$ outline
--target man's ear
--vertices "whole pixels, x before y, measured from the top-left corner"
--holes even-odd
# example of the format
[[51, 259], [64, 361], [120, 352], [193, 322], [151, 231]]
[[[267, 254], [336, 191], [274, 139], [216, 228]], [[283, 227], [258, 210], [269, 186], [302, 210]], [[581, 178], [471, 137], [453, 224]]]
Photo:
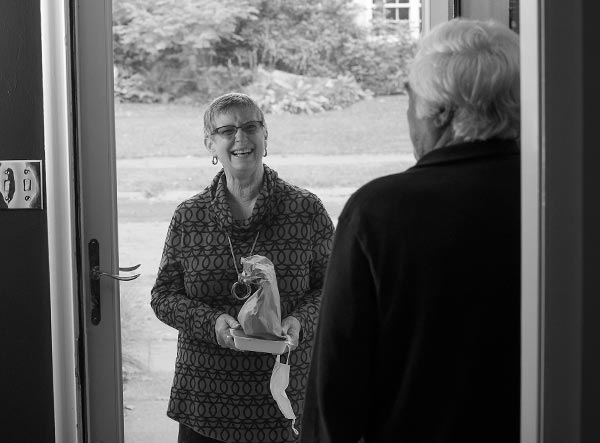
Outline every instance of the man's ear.
[[438, 111], [433, 120], [434, 124], [437, 128], [444, 128], [450, 124], [454, 116], [454, 111], [451, 107], [445, 108], [441, 107]]

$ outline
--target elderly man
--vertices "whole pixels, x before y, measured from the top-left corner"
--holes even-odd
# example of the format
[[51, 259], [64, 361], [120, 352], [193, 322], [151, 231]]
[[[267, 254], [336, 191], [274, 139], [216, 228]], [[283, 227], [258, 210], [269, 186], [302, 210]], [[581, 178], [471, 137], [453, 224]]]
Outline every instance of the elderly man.
[[409, 95], [408, 121], [417, 164], [403, 173], [378, 178], [353, 194], [340, 216], [326, 279], [307, 392], [307, 400], [301, 434], [303, 442], [367, 442], [506, 443], [519, 442], [520, 334], [520, 158], [517, 140], [519, 133], [519, 37], [504, 26], [491, 22], [456, 20], [437, 26], [422, 41], [410, 69], [407, 91]]

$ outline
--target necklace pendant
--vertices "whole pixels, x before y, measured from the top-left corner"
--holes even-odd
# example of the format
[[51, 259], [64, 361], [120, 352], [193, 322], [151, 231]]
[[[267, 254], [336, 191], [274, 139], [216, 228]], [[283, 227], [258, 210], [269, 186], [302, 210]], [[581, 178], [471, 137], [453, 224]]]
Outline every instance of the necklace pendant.
[[[231, 295], [238, 300], [243, 301], [250, 297], [252, 292], [251, 287], [247, 282], [243, 281], [241, 274], [238, 274], [238, 281], [233, 284], [231, 290]], [[241, 292], [241, 294], [237, 294]]]
[[[227, 237], [229, 244], [231, 254], [233, 259], [233, 263], [235, 267], [238, 277], [238, 281], [233, 284], [230, 291], [232, 296], [236, 299], [242, 301], [247, 299], [252, 294], [252, 289], [250, 285], [247, 280], [247, 276], [243, 271], [240, 273], [237, 265], [236, 258], [231, 240], [231, 239], [227, 233], [224, 233]], [[251, 256], [253, 254], [256, 243], [260, 234], [260, 229], [257, 233], [249, 255]], [[242, 261], [240, 258], [240, 262]]]

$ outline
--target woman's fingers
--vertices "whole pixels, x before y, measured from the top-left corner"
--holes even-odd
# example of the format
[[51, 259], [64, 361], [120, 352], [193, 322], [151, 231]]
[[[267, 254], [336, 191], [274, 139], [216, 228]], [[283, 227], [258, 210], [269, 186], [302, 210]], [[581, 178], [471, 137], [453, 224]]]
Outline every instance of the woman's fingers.
[[230, 333], [226, 330], [220, 333], [217, 340], [220, 346], [221, 346], [226, 348], [235, 349], [235, 346], [233, 338]]
[[283, 333], [289, 337], [290, 344], [292, 349], [296, 348], [299, 342], [299, 336], [301, 327], [300, 323], [296, 318], [292, 316], [287, 316], [289, 317], [284, 318], [282, 322], [282, 329]]
[[217, 318], [215, 325], [215, 330], [217, 342], [220, 346], [227, 348], [236, 350], [235, 344], [232, 335], [231, 337], [230, 329], [237, 329], [241, 327], [239, 323], [236, 319], [229, 315], [224, 313]]

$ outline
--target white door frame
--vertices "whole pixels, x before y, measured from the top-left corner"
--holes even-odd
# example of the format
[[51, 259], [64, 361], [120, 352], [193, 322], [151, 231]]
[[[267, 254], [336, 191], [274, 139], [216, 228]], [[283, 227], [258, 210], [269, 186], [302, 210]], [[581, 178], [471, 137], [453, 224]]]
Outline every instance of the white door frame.
[[543, 443], [543, 436], [540, 431], [543, 426], [543, 417], [541, 412], [543, 404], [542, 389], [543, 366], [541, 360], [544, 332], [540, 319], [544, 308], [543, 303], [544, 292], [541, 284], [544, 262], [542, 232], [543, 226], [542, 207], [542, 159], [543, 145], [542, 130], [543, 109], [541, 88], [543, 83], [540, 61], [542, 48], [541, 19], [541, 10], [537, 0], [521, 0], [519, 11], [520, 20], [521, 108], [521, 190], [522, 226], [521, 231], [522, 241], [521, 333], [521, 443]]
[[112, 37], [112, 0], [72, 0], [73, 59], [76, 103], [75, 115], [77, 119], [75, 144], [77, 157], [78, 227], [81, 271], [79, 275], [80, 288], [81, 360], [84, 367], [79, 374], [83, 388], [82, 403], [85, 420], [84, 431], [90, 442], [102, 442], [121, 443], [124, 439], [119, 281], [105, 276], [99, 278], [100, 308], [101, 319], [99, 323], [93, 321], [92, 289], [89, 253], [90, 242], [97, 241], [99, 245], [99, 271], [114, 275], [119, 275], [117, 204], [117, 183], [114, 114], [113, 60]]
[[51, 309], [52, 353], [54, 392], [55, 442], [74, 443], [82, 441], [81, 426], [80, 392], [77, 377], [78, 370], [77, 343], [79, 338], [77, 296], [76, 245], [73, 150], [71, 108], [71, 93], [69, 29], [67, 0], [41, 0], [42, 71], [43, 81], [44, 132], [46, 172], [46, 202], [48, 222], [48, 232]]
[[118, 275], [116, 172], [114, 133], [112, 47], [112, 0], [41, 0], [45, 138], [52, 329], [56, 443], [86, 442], [123, 442], [122, 383], [119, 298], [118, 282], [106, 277], [100, 279], [102, 320], [97, 326], [91, 320], [88, 244], [92, 238], [100, 243], [100, 271]]
[[[77, 293], [81, 285], [85, 291], [85, 276], [79, 282], [76, 269], [76, 223], [77, 217], [75, 201], [72, 123], [72, 108], [70, 87], [69, 0], [41, 0], [45, 136], [49, 250], [51, 288], [56, 442], [77, 443], [82, 441], [81, 399], [78, 394], [77, 341], [79, 337]], [[544, 425], [541, 410], [543, 404], [541, 359], [544, 331], [540, 322], [543, 297], [542, 277], [544, 262], [541, 191], [543, 187], [543, 172], [541, 165], [543, 146], [543, 102], [540, 60], [542, 43], [541, 20], [542, 1], [522, 1], [520, 6], [522, 78], [522, 148], [523, 180], [522, 184], [523, 238], [522, 355], [522, 443], [540, 443], [543, 437], [540, 432]], [[94, 115], [93, 130], [107, 139], [114, 144], [112, 100], [112, 53], [107, 53], [111, 43], [97, 35], [98, 53], [106, 55], [98, 84], [93, 87], [80, 79], [79, 94], [86, 95], [86, 89], [100, 91], [101, 103], [86, 109]], [[423, 0], [423, 22], [425, 30], [438, 23], [443, 15], [438, 8], [441, 4], [448, 5], [447, 0]], [[96, 5], [95, 17], [100, 19], [106, 35], [107, 0], [80, 0], [79, 7]], [[111, 421], [122, 441], [122, 411], [119, 392], [113, 395], [112, 405], [121, 417]], [[93, 232], [94, 237], [103, 237], [102, 244], [116, 243], [116, 226], [108, 226], [105, 233]], [[119, 268], [115, 250], [109, 253], [107, 268], [113, 272]], [[108, 188], [108, 205], [114, 209], [114, 170], [107, 173], [112, 177], [112, 187]], [[118, 310], [118, 288], [110, 281], [107, 288], [117, 293], [111, 311]], [[112, 355], [112, 375], [120, 371], [120, 357]]]

